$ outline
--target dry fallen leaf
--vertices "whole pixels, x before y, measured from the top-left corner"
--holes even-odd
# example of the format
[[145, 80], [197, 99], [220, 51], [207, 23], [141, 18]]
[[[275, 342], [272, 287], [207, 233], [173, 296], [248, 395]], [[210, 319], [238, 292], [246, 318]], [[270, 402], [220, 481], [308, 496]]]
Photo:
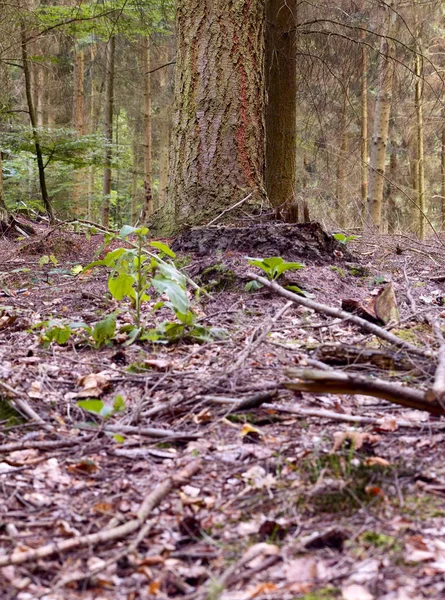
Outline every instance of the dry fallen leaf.
[[292, 584], [296, 583], [299, 584], [311, 583], [315, 581], [317, 577], [317, 564], [315, 558], [311, 556], [302, 556], [291, 561], [284, 566], [284, 573], [288, 582]]
[[368, 433], [355, 431], [346, 431], [342, 432], [334, 432], [334, 441], [333, 452], [337, 451], [342, 448], [344, 442], [349, 441], [353, 446], [355, 450], [361, 449], [364, 443], [368, 443], [374, 445], [380, 442], [380, 436]]
[[373, 600], [374, 597], [367, 589], [360, 585], [352, 584], [342, 588], [342, 596], [343, 600]]
[[74, 396], [78, 398], [89, 398], [98, 397], [102, 395], [106, 389], [110, 388], [110, 375], [106, 372], [102, 372], [98, 373], [91, 373], [81, 378], [77, 383], [84, 388]]

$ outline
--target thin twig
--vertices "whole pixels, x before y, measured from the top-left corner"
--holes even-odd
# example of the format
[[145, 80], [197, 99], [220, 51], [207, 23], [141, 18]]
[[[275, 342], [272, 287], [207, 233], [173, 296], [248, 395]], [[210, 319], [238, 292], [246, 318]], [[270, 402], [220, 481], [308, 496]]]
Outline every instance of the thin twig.
[[250, 194], [232, 206], [226, 209], [215, 218], [206, 225], [206, 227], [209, 227], [221, 218], [228, 212], [232, 211], [233, 210], [244, 203], [245, 202], [253, 195], [252, 191]]

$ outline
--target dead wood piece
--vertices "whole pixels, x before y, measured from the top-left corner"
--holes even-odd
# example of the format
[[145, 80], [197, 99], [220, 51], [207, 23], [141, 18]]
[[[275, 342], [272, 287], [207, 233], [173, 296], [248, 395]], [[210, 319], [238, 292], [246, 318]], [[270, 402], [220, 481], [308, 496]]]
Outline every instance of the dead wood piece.
[[434, 334], [439, 343], [438, 362], [432, 389], [433, 396], [445, 411], [445, 340], [438, 320], [434, 318], [431, 322]]
[[233, 407], [231, 412], [236, 412], [244, 410], [248, 410], [258, 408], [266, 402], [271, 400], [277, 396], [277, 390], [273, 390], [275, 391], [259, 393], [244, 399], [230, 398], [212, 395], [208, 395], [202, 396], [203, 400], [209, 401], [221, 404], [232, 404]]
[[378, 379], [371, 379], [363, 376], [351, 375], [334, 371], [322, 371], [307, 369], [289, 369], [285, 372], [288, 377], [298, 379], [298, 381], [285, 382], [283, 386], [287, 389], [316, 393], [347, 394], [361, 394], [381, 398], [402, 406], [424, 411], [437, 416], [445, 415], [445, 411], [437, 401], [427, 401], [425, 391], [407, 387], [397, 383], [391, 383]]
[[27, 449], [50, 450], [75, 446], [80, 444], [84, 444], [92, 439], [92, 436], [86, 436], [78, 439], [44, 440], [30, 440], [18, 442], [13, 442], [6, 444], [0, 445], [0, 452], [12, 452]]
[[345, 365], [349, 366], [358, 365], [371, 365], [379, 369], [387, 371], [416, 371], [420, 373], [434, 374], [435, 368], [434, 364], [429, 360], [424, 360], [420, 357], [416, 357], [413, 361], [407, 354], [400, 352], [395, 352], [389, 349], [381, 350], [370, 348], [366, 348], [340, 344], [325, 344], [318, 347], [315, 353], [316, 357], [326, 364], [336, 366]]
[[33, 410], [25, 399], [21, 398], [19, 392], [4, 382], [0, 380], [0, 386], [13, 395], [13, 402], [19, 411], [25, 416], [36, 422], [37, 424], [42, 425], [46, 429], [50, 429], [50, 426]]
[[15, 565], [38, 560], [70, 550], [93, 546], [124, 538], [142, 528], [154, 508], [174, 489], [182, 486], [201, 469], [201, 461], [193, 461], [182, 470], [159, 485], [146, 497], [141, 505], [136, 518], [130, 520], [122, 525], [95, 533], [53, 543], [34, 549], [26, 551], [14, 551], [11, 555], [0, 556], [0, 568], [9, 565]]
[[[135, 426], [115, 425], [109, 425], [107, 424], [101, 427], [101, 431], [108, 431], [114, 433], [119, 433], [139, 435], [154, 438], [174, 440], [195, 440], [201, 438], [202, 434], [192, 434], [188, 432], [168, 430], [152, 428], [144, 428]], [[98, 431], [98, 429], [93, 426], [78, 424], [77, 428], [90, 431]]]
[[333, 307], [315, 302], [311, 299], [305, 298], [285, 289], [278, 284], [254, 273], [248, 272], [247, 277], [253, 279], [282, 296], [296, 303], [311, 309], [319, 313], [323, 313], [333, 317], [348, 320], [358, 325], [367, 331], [402, 349], [406, 350], [416, 355], [429, 358], [433, 357], [433, 352], [428, 350], [419, 348], [401, 339], [384, 329], [357, 316]]

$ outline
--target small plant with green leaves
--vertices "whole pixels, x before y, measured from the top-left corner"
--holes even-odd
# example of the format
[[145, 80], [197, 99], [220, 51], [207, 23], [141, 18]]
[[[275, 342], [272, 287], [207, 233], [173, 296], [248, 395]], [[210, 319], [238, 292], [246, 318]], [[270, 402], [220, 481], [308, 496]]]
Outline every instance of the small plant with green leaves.
[[[173, 264], [165, 259], [176, 259], [175, 253], [164, 242], [148, 240], [148, 229], [144, 227], [136, 228], [124, 225], [118, 236], [131, 244], [130, 248], [118, 248], [109, 252], [104, 259], [92, 262], [84, 268], [84, 271], [94, 267], [103, 266], [109, 269], [108, 288], [112, 296], [120, 303], [125, 297], [131, 300], [133, 307], [133, 323], [121, 329], [121, 333], [128, 333], [127, 345], [136, 340], [168, 343], [188, 338], [197, 341], [207, 341], [223, 335], [223, 330], [201, 326], [196, 323], [196, 315], [191, 309], [187, 291], [187, 278]], [[155, 329], [145, 330], [142, 325], [141, 310], [143, 303], [149, 302], [151, 298], [148, 292], [151, 287], [161, 296], [166, 295], [167, 301], [156, 302], [151, 310], [155, 311], [165, 306], [172, 310], [177, 321], [166, 321]], [[146, 249], [147, 244], [160, 252], [156, 254]], [[130, 235], [136, 236], [136, 244], [132, 244], [129, 240]]]
[[102, 347], [114, 338], [116, 331], [116, 321], [117, 313], [115, 312], [108, 315], [103, 319], [91, 326], [83, 322], [67, 322], [63, 320], [54, 319], [35, 325], [43, 328], [40, 334], [40, 341], [46, 348], [53, 342], [60, 345], [65, 345], [74, 335], [79, 343], [86, 343], [98, 348]]
[[[263, 270], [270, 281], [276, 281], [284, 272], [291, 270], [299, 270], [305, 268], [305, 264], [294, 262], [286, 262], [282, 257], [272, 257], [266, 259], [252, 258], [248, 258], [248, 262], [253, 266], [255, 266]], [[254, 280], [251, 280], [245, 286], [245, 291], [251, 292], [256, 291], [262, 288], [262, 284]], [[286, 288], [300, 295], [308, 297], [313, 297], [313, 295], [303, 290], [299, 286], [293, 285]]]
[[347, 236], [342, 233], [338, 233], [333, 235], [334, 238], [340, 243], [345, 246], [350, 242], [356, 240], [358, 236], [353, 235]]

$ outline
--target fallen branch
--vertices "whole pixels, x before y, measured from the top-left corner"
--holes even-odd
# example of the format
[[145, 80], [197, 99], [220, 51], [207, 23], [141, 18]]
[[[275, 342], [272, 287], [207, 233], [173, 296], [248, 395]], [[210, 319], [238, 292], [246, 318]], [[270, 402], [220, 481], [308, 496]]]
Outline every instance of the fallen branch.
[[30, 406], [27, 401], [20, 397], [20, 394], [15, 389], [4, 382], [0, 380], [0, 386], [13, 395], [14, 398], [11, 400], [18, 410], [25, 416], [36, 422], [37, 424], [41, 425], [46, 429], [52, 429]]
[[87, 436], [77, 439], [46, 440], [29, 440], [17, 442], [13, 442], [1, 445], [0, 446], [0, 452], [4, 453], [27, 449], [50, 450], [75, 446], [80, 444], [84, 444], [92, 439], [92, 436]]
[[432, 358], [434, 356], [433, 352], [419, 348], [403, 340], [386, 330], [358, 316], [330, 306], [318, 303], [310, 299], [298, 295], [284, 288], [278, 284], [254, 273], [249, 272], [245, 275], [250, 279], [253, 279], [282, 296], [297, 304], [302, 305], [319, 313], [323, 313], [333, 317], [347, 320], [356, 324], [384, 340], [400, 348], [422, 357]]
[[15, 565], [38, 560], [70, 550], [93, 546], [124, 538], [142, 528], [154, 508], [174, 489], [182, 486], [201, 469], [201, 461], [193, 461], [177, 474], [172, 476], [156, 487], [154, 491], [147, 496], [141, 505], [136, 518], [129, 521], [119, 526], [103, 530], [96, 533], [48, 544], [39, 548], [26, 551], [16, 551], [9, 555], [0, 556], [0, 568], [9, 565]]
[[230, 207], [226, 209], [215, 218], [206, 225], [206, 227], [208, 227], [212, 225], [221, 218], [228, 212], [232, 211], [233, 210], [245, 202], [252, 197], [253, 193], [252, 191], [251, 193]]
[[195, 440], [201, 438], [202, 434], [192, 434], [187, 432], [150, 428], [144, 428], [135, 426], [113, 425], [106, 424], [100, 427], [101, 428], [83, 424], [78, 424], [77, 428], [84, 430], [97, 432], [104, 431], [121, 434], [130, 434], [139, 435], [147, 437], [157, 438], [165, 440], [167, 438], [170, 440]]
[[[432, 395], [434, 399], [438, 401], [441, 407], [445, 410], [445, 340], [439, 323], [437, 319], [433, 319], [431, 322], [432, 327], [436, 338], [439, 343], [438, 362], [432, 389]], [[430, 395], [428, 395], [428, 399], [430, 399]]]
[[378, 379], [372, 379], [359, 375], [354, 375], [333, 371], [325, 371], [306, 369], [289, 369], [285, 372], [288, 377], [298, 379], [298, 381], [285, 382], [283, 386], [287, 389], [314, 393], [349, 394], [361, 394], [381, 398], [402, 406], [429, 412], [431, 414], [440, 416], [445, 415], [445, 411], [436, 400], [428, 401], [426, 392], [396, 383], [391, 383]]
[[265, 403], [271, 400], [277, 396], [277, 389], [270, 392], [261, 392], [252, 396], [240, 400], [236, 398], [224, 397], [212, 395], [201, 396], [203, 400], [225, 405], [232, 404], [233, 408], [230, 412], [234, 412], [258, 408]]

